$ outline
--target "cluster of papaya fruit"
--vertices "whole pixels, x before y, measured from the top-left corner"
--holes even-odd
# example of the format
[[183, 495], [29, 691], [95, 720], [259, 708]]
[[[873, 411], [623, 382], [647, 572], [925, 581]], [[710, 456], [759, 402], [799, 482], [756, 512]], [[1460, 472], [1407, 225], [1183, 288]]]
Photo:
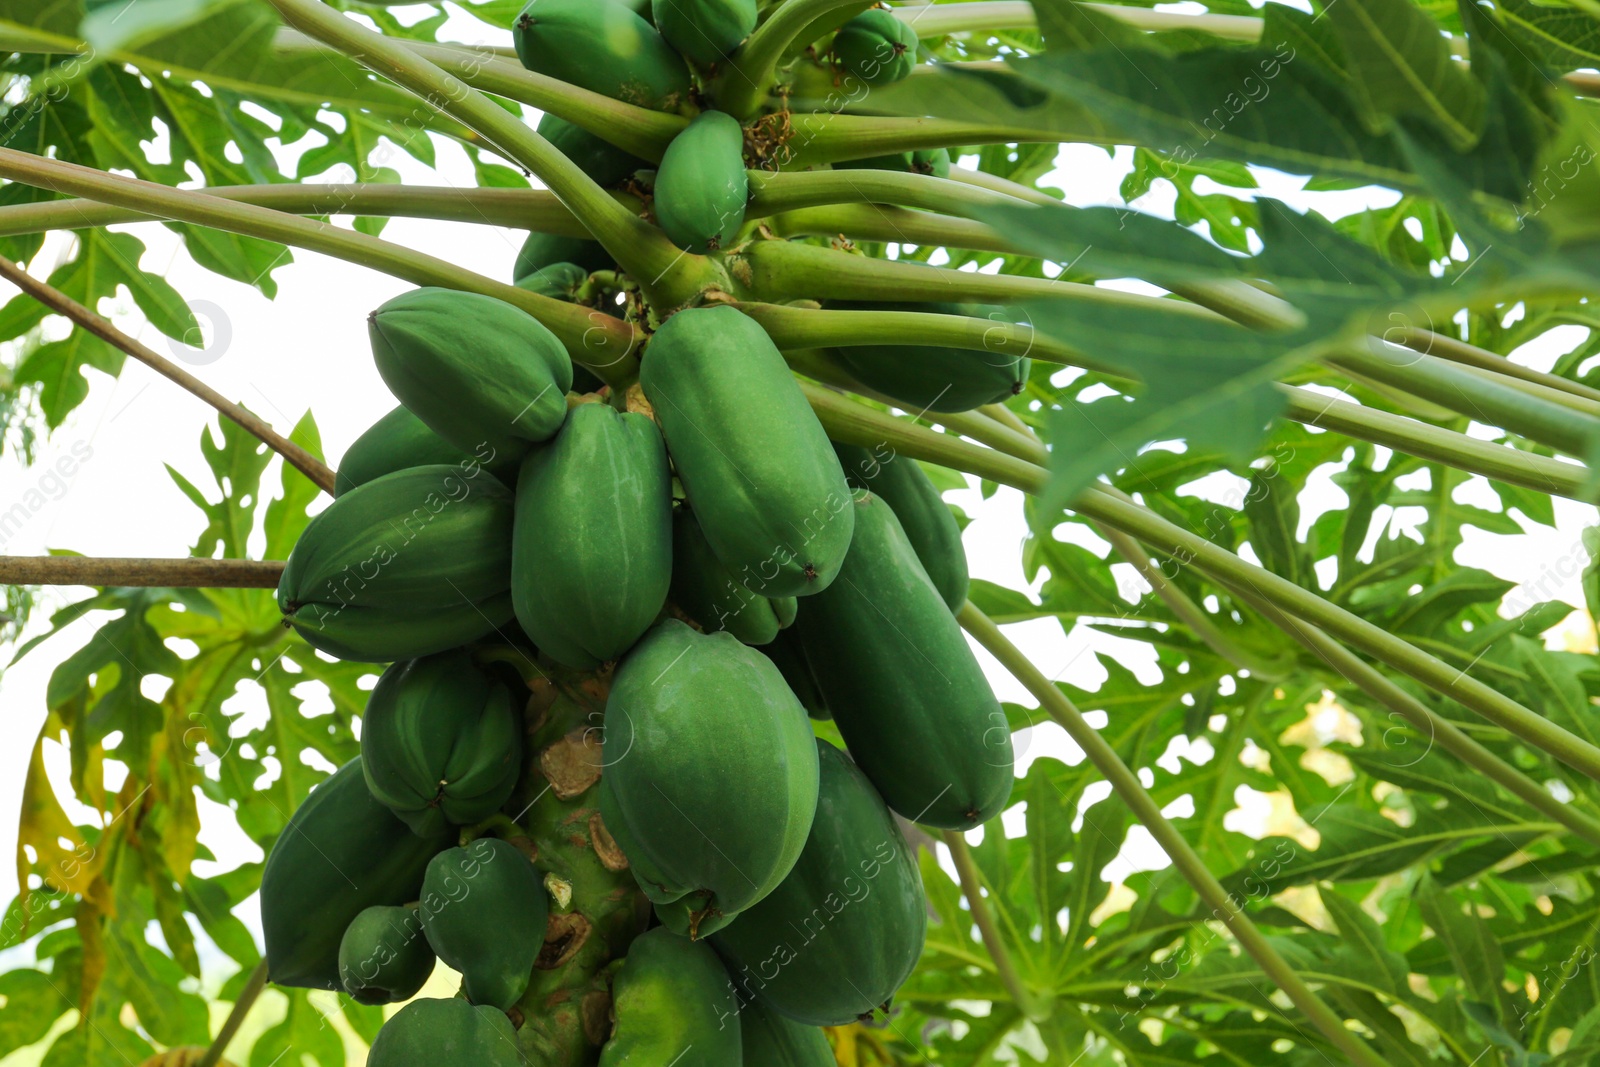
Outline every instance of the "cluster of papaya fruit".
[[[636, 388], [604, 386], [545, 326], [515, 306], [484, 295], [424, 287], [387, 302], [368, 319], [374, 364], [400, 405], [356, 439], [339, 465], [334, 501], [309, 523], [289, 557], [277, 594], [285, 623], [321, 653], [385, 665], [361, 720], [361, 754], [312, 791], [269, 852], [260, 892], [270, 978], [278, 984], [341, 990], [363, 1004], [410, 1002], [385, 1024], [371, 1050], [372, 1067], [585, 1063], [528, 1038], [527, 1019], [557, 1002], [531, 976], [569, 959], [574, 927], [557, 913], [586, 907], [516, 823], [557, 781], [533, 745], [532, 680], [600, 685], [605, 726], [590, 777], [556, 794], [585, 833], [567, 836], [628, 877], [639, 915], [604, 967], [604, 1023], [583, 1025], [601, 1067], [817, 1067], [834, 1062], [822, 1030], [885, 1010], [921, 954], [928, 907], [904, 823], [965, 831], [995, 816], [1010, 798], [1014, 763], [1007, 721], [956, 621], [969, 582], [958, 524], [924, 469], [891, 450], [830, 441], [783, 355], [757, 321], [726, 302], [650, 310]], [[707, 75], [739, 48], [761, 16], [756, 0], [532, 0], [515, 25], [517, 53], [529, 68], [642, 106], [677, 109], [705, 103]], [[704, 108], [670, 145], [651, 179], [654, 220], [684, 252], [715, 255], [742, 237], [747, 190], [743, 126], [729, 114]], [[860, 346], [834, 358], [855, 380], [908, 407], [960, 412], [1013, 395], [1029, 367], [926, 346]], [[873, 84], [906, 76], [916, 59], [916, 36], [888, 11], [870, 8], [831, 26], [830, 61]], [[575, 301], [619, 269], [597, 242], [532, 234], [517, 261], [518, 286]], [[579, 127], [546, 115], [539, 132], [602, 186], [636, 180], [647, 165]], [[944, 151], [861, 160], [864, 166], [945, 174], [951, 162]], [[459, 998], [413, 1000], [439, 959], [462, 974]], [[984, 315], [1000, 309], [920, 304], [917, 309]], [[816, 735], [830, 719], [849, 753]]]

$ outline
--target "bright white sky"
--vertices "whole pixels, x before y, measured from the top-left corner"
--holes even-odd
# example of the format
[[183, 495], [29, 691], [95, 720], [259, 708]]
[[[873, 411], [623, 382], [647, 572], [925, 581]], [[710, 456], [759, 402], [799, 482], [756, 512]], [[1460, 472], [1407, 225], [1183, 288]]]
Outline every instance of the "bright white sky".
[[[206, 362], [189, 369], [286, 432], [308, 408], [316, 412], [328, 457], [334, 463], [353, 439], [394, 403], [370, 363], [365, 313], [409, 286], [390, 277], [308, 253], [296, 252], [294, 264], [275, 272], [281, 290], [276, 302], [198, 268], [163, 226], [127, 226], [148, 245], [144, 268], [164, 274], [210, 321]], [[90, 555], [175, 556], [186, 554], [202, 523], [163, 469], [168, 462], [201, 487], [212, 484], [197, 443], [213, 416], [209, 408], [131, 360], [116, 382], [94, 373], [90, 398], [40, 450], [36, 466], [26, 470], [10, 456], [0, 459], [0, 514], [38, 488], [52, 496], [0, 550], [25, 556], [63, 547]], [[0, 679], [0, 858], [0, 902], [13, 896], [15, 829], [27, 757], [45, 715], [44, 692], [50, 669], [108, 616], [78, 622]], [[1462, 563], [1482, 566], [1515, 581], [1536, 580], [1555, 560], [1581, 551], [1579, 529], [1595, 521], [1595, 509], [1559, 503], [1560, 529], [1537, 528], [1522, 538], [1478, 536]], [[970, 490], [950, 496], [976, 518], [964, 536], [974, 576], [1021, 587], [1018, 548], [1025, 532], [1018, 493], [1003, 491], [985, 503]], [[1090, 652], [1114, 650], [1152, 682], [1157, 676], [1142, 647], [1106, 636], [1063, 635], [1053, 620], [1011, 627], [1011, 634], [1049, 674], [1092, 689], [1105, 676]], [[484, 227], [397, 219], [383, 236], [507, 281], [521, 233]], [[1075, 204], [1121, 204], [1116, 187], [1131, 167], [1131, 152], [1078, 147], [1064, 151], [1053, 179]], [[1336, 215], [1393, 199], [1382, 191], [1308, 195], [1296, 193], [1301, 181], [1264, 172], [1270, 194]], [[204, 840], [220, 854], [222, 870], [259, 855], [222, 809], [203, 801]], [[438, 171], [429, 171], [398, 152], [390, 157], [408, 183], [469, 185], [473, 171], [460, 149], [440, 141]], [[1022, 764], [1044, 753], [1076, 763], [1082, 755], [1052, 723], [1017, 738]], [[169, 345], [125, 299], [103, 308], [124, 328], [165, 354]], [[1583, 339], [1582, 331], [1568, 331], [1518, 356], [1542, 367]], [[1117, 865], [1122, 871], [1165, 864], [1146, 837], [1135, 837]], [[91, 453], [72, 479], [60, 488], [40, 479], [61, 456], [81, 455]], [[1338, 503], [1341, 493], [1322, 477], [1303, 501], [1311, 514]], [[452, 28], [457, 39], [503, 44], [479, 22], [458, 16]], [[990, 677], [1000, 698], [1032, 705], [1019, 686], [990, 662]], [[1170, 217], [1173, 193], [1163, 181], [1135, 206]], [[33, 265], [33, 273], [46, 276], [68, 246], [57, 234]], [[1237, 493], [1224, 475], [1195, 489], [1222, 502]], [[1549, 585], [1541, 595], [1583, 603], [1576, 580]], [[85, 596], [84, 590], [49, 590], [46, 603], [67, 603]], [[49, 763], [57, 782], [65, 782], [65, 753], [53, 747]], [[1118, 565], [1125, 588], [1139, 588], [1127, 565]], [[0, 282], [0, 303], [16, 292]], [[1245, 797], [1247, 811], [1265, 806]], [[274, 484], [276, 464], [263, 482]]]

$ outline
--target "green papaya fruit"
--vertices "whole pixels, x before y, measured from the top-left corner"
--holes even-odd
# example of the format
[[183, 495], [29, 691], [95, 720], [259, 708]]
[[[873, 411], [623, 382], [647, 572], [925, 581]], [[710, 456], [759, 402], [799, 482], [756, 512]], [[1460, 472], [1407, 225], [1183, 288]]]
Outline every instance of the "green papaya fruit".
[[[839, 348], [834, 352], [840, 367], [863, 384], [918, 411], [960, 412], [1009, 399], [1024, 389], [1032, 366], [1030, 358], [939, 346], [874, 344]], [[868, 303], [834, 302], [829, 306], [842, 310], [910, 311], [982, 317], [1001, 316], [1004, 309], [990, 305], [933, 302], [921, 303]]]
[[620, 656], [638, 640], [656, 619], [665, 603], [672, 571], [671, 478], [661, 434], [647, 415], [617, 412], [604, 403], [585, 403], [573, 409], [557, 438], [525, 459], [516, 490], [512, 572], [513, 603], [521, 627], [543, 652], [566, 666], [587, 670]]
[[486, 445], [507, 458], [525, 453], [531, 445], [553, 436], [566, 416], [565, 395], [572, 381], [572, 364], [563, 345], [545, 326], [515, 306], [481, 294], [426, 287], [395, 297], [370, 315], [369, 328], [375, 362], [381, 377], [400, 401], [446, 441], [476, 454]]
[[612, 187], [628, 178], [636, 171], [650, 164], [577, 125], [547, 112], [537, 125], [537, 132], [565, 155], [596, 183], [604, 187]]
[[483, 456], [474, 456], [444, 441], [402, 405], [395, 408], [362, 433], [345, 452], [336, 474], [335, 497], [384, 474], [412, 467], [440, 464], [459, 465], [481, 464], [490, 454], [486, 448]]
[[481, 837], [464, 846], [439, 852], [427, 866], [419, 908], [428, 943], [441, 960], [462, 974], [464, 993], [472, 1003], [508, 1010], [521, 998], [531, 979], [533, 965], [546, 936], [549, 900], [538, 871], [516, 847], [501, 839]]
[[797, 629], [779, 630], [773, 641], [759, 649], [774, 662], [789, 687], [811, 718], [821, 720], [831, 719], [831, 712], [817, 684], [814, 672], [807, 658], [802, 640]]
[[634, 939], [613, 984], [614, 1030], [600, 1052], [599, 1067], [742, 1067], [757, 1067], [758, 1061], [742, 1061], [740, 1012], [725, 970], [712, 948], [658, 927]]
[[547, 267], [560, 263], [572, 263], [588, 272], [616, 269], [615, 261], [600, 243], [591, 239], [533, 232], [528, 235], [520, 249], [513, 270], [513, 278], [519, 285], [521, 280]]
[[778, 349], [756, 322], [730, 306], [690, 308], [672, 315], [653, 336], [642, 363], [641, 385], [658, 418], [679, 477], [708, 542], [728, 570], [751, 591], [770, 597], [805, 595], [825, 589], [837, 573], [850, 543], [853, 515], [843, 473], [821, 427]]
[[534, 1067], [518, 1049], [516, 1032], [505, 1014], [494, 1007], [475, 1006], [461, 999], [420, 999], [408, 1004], [383, 1024], [366, 1057], [368, 1067]]
[[913, 458], [899, 456], [884, 443], [870, 449], [836, 442], [834, 446], [852, 488], [867, 489], [884, 500], [894, 513], [930, 579], [951, 611], [958, 611], [967, 599], [969, 572], [960, 529], [953, 514], [926, 473]]
[[887, 10], [874, 8], [863, 12], [844, 25], [835, 37], [832, 48], [834, 56], [844, 70], [873, 86], [890, 84], [908, 77], [917, 62], [918, 37], [914, 29]]
[[477, 640], [511, 620], [513, 614], [510, 594], [513, 514], [511, 494], [500, 482], [480, 470], [473, 477], [452, 466], [432, 465], [391, 472], [348, 491], [310, 521], [290, 553], [276, 595], [285, 620], [312, 646], [339, 658], [383, 662], [429, 655]]
[[912, 153], [911, 170], [916, 173], [925, 174], [947, 179], [951, 166], [951, 158], [949, 150], [945, 148], [916, 150]]
[[417, 833], [433, 837], [453, 825], [467, 825], [486, 819], [503, 805], [514, 788], [521, 765], [521, 713], [508, 687], [479, 670], [469, 654], [456, 650], [429, 657], [396, 662], [385, 670], [371, 693], [362, 718], [361, 743], [364, 771], [369, 790]]
[[756, 0], [652, 0], [653, 22], [664, 38], [679, 53], [701, 64], [709, 65], [726, 61], [755, 28], [758, 13]]
[[684, 61], [646, 19], [616, 0], [531, 0], [512, 26], [517, 55], [527, 69], [565, 81], [589, 90], [647, 108], [672, 111], [688, 99], [690, 87], [689, 71]]
[[804, 843], [814, 809], [817, 784], [816, 754], [807, 717], [771, 662], [726, 632], [703, 635], [677, 619], [660, 622], [623, 660], [616, 673], [606, 709], [607, 766], [602, 777], [600, 807], [604, 821], [633, 864], [635, 876], [666, 924], [677, 932], [699, 936], [716, 930], [767, 894], [787, 874]]
[[785, 1017], [757, 1002], [745, 1004], [740, 1014], [741, 1039], [744, 1065], [751, 1067], [836, 1067], [836, 1061], [831, 1047], [821, 1028], [801, 1024]]
[[367, 791], [359, 755], [315, 787], [293, 814], [269, 851], [262, 874], [259, 896], [269, 978], [276, 985], [335, 990], [341, 988], [339, 959], [341, 939], [353, 920], [369, 906], [400, 905], [418, 898], [428, 860], [448, 843], [448, 835], [425, 839], [415, 834]]
[[340, 942], [338, 964], [343, 990], [360, 1004], [378, 1005], [407, 1000], [416, 995], [433, 971], [436, 958], [425, 937], [417, 908], [374, 905], [361, 911], [347, 927]]
[[814, 1026], [846, 1024], [888, 1002], [916, 965], [924, 943], [927, 906], [916, 860], [879, 793], [846, 754], [819, 738], [820, 778], [818, 808], [805, 849], [788, 877], [769, 895], [711, 938], [741, 993], [794, 1020]]
[[[517, 287], [562, 301], [573, 302], [580, 287], [588, 280], [590, 272], [577, 264], [561, 262], [548, 265], [516, 280]], [[575, 378], [577, 368], [573, 367]]]
[[[726, 630], [747, 645], [765, 645], [775, 637], [782, 625], [779, 616], [780, 603], [751, 592], [733, 578], [713, 552], [692, 512], [687, 507], [678, 507], [673, 518], [673, 556], [670, 600], [707, 632]], [[782, 598], [792, 605], [792, 598]]]
[[890, 807], [912, 821], [947, 829], [969, 830], [1001, 812], [1012, 789], [1014, 757], [1006, 719], [956, 621], [926, 573], [890, 507], [877, 496], [858, 490], [854, 497], [855, 537], [838, 583], [807, 602], [796, 623], [821, 690], [848, 748]]
[[653, 206], [658, 223], [672, 241], [686, 251], [701, 254], [729, 247], [743, 225], [749, 190], [743, 152], [743, 129], [738, 120], [721, 111], [704, 111], [674, 137], [663, 156], [655, 178]]

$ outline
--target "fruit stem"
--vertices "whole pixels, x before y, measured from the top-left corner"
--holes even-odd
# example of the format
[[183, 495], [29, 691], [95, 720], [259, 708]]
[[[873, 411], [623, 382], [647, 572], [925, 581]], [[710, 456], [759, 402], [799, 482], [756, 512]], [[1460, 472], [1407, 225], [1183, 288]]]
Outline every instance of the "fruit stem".
[[241, 406], [229, 400], [197, 378], [119, 329], [110, 322], [48, 284], [34, 278], [12, 261], [0, 255], [0, 274], [38, 302], [70, 319], [78, 326], [149, 367], [205, 402], [260, 440], [324, 491], [332, 495], [335, 487], [335, 472], [310, 452], [274, 431], [269, 424]]
[[1368, 1067], [1381, 1067], [1384, 1063], [1310, 987], [1269, 942], [1235, 899], [1208, 869], [1189, 843], [1162, 814], [1159, 806], [1106, 740], [1088, 724], [1074, 704], [1019, 651], [990, 619], [968, 601], [957, 614], [961, 625], [1034, 695], [1043, 710], [1068, 732], [1134, 815], [1138, 818], [1200, 898], [1211, 908], [1211, 914], [1225, 924], [1239, 944], [1328, 1041], [1356, 1063]]
[[1537, 810], [1589, 842], [1600, 843], [1600, 821], [1560, 801], [1544, 787], [1505, 761], [1377, 671], [1320, 629], [1289, 614], [1246, 584], [1227, 580], [1198, 562], [1196, 570], [1226, 589], [1317, 656], [1326, 665], [1418, 729], [1429, 742], [1437, 740], [1441, 747]]
[[[1252, 563], [1103, 486], [1092, 486], [1069, 504], [1081, 516], [1121, 530], [1182, 565], [1197, 561], [1229, 581], [1242, 583], [1293, 615], [1329, 631], [1335, 637], [1473, 711], [1523, 741], [1546, 752], [1588, 777], [1600, 781], [1600, 748], [1421, 649], [1304, 588]], [[883, 441], [906, 455], [970, 473], [1037, 495], [1048, 489], [1049, 472], [1041, 466], [892, 417], [822, 387], [801, 382], [801, 388], [830, 438], [867, 447]]]
[[814, 23], [835, 13], [863, 7], [861, 0], [783, 0], [768, 18], [755, 30], [734, 55], [727, 71], [719, 80], [717, 95], [719, 108], [742, 120], [753, 117], [772, 91], [777, 66], [793, 44], [810, 44], [795, 40]]
[[286, 21], [422, 98], [425, 105], [451, 116], [486, 138], [501, 155], [535, 173], [584, 223], [597, 240], [649, 292], [658, 291], [668, 306], [682, 301], [685, 288], [693, 292], [710, 265], [701, 257], [685, 257], [659, 230], [620, 205], [561, 152], [513, 114], [398, 41], [370, 30], [316, 0], [268, 0]]
[[0, 176], [69, 196], [79, 196], [156, 216], [289, 244], [375, 269], [420, 285], [434, 285], [492, 296], [517, 306], [550, 328], [576, 360], [608, 382], [624, 381], [637, 371], [637, 334], [633, 326], [596, 310], [560, 301], [493, 280], [440, 259], [355, 231], [261, 207], [235, 202], [200, 191], [179, 189], [0, 147]]
[[950, 852], [962, 891], [967, 901], [973, 922], [994, 965], [995, 972], [1016, 1006], [1027, 1018], [1036, 1023], [1045, 1021], [1050, 1015], [1047, 1005], [1038, 997], [1029, 992], [1017, 972], [1005, 943], [995, 923], [982, 891], [982, 876], [961, 833], [944, 829], [941, 838]]
[[229, 1044], [238, 1031], [249, 1011], [264, 988], [267, 978], [267, 961], [263, 958], [254, 967], [217, 1035], [199, 1059], [195, 1062], [194, 1067], [216, 1067]]

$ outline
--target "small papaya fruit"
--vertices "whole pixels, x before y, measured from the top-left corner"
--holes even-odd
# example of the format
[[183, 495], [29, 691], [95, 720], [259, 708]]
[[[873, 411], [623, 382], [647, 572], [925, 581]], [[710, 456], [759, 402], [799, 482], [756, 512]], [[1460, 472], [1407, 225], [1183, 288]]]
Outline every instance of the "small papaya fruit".
[[618, 666], [606, 710], [608, 764], [601, 780], [600, 808], [605, 824], [626, 853], [642, 890], [657, 906], [657, 913], [674, 931], [700, 937], [721, 927], [768, 893], [787, 874], [804, 843], [814, 809], [817, 784], [816, 753], [807, 717], [771, 662], [724, 631], [703, 636], [678, 619], [666, 619], [650, 631]]
[[439, 958], [462, 974], [464, 992], [471, 1003], [509, 1010], [521, 998], [531, 980], [533, 965], [546, 936], [549, 901], [538, 871], [516, 847], [501, 839], [482, 837], [464, 846], [439, 852], [428, 864], [418, 907], [428, 942]]
[[[577, 264], [562, 262], [548, 265], [516, 280], [517, 287], [546, 296], [568, 302], [574, 302], [578, 290], [588, 279], [590, 272]], [[575, 365], [574, 374], [578, 371]]]
[[741, 993], [794, 1020], [813, 1026], [846, 1024], [888, 1002], [915, 967], [924, 943], [927, 905], [918, 867], [909, 847], [875, 787], [847, 755], [819, 738], [820, 776], [818, 808], [805, 849], [788, 877], [769, 895], [711, 938]]
[[383, 1024], [372, 1044], [367, 1059], [368, 1067], [519, 1067], [533, 1067], [518, 1049], [517, 1034], [505, 1013], [492, 1007], [476, 1006], [460, 999], [419, 999], [408, 1004]]
[[671, 478], [661, 434], [647, 415], [617, 412], [604, 403], [585, 403], [573, 409], [557, 438], [525, 459], [516, 490], [512, 564], [512, 599], [521, 627], [547, 656], [575, 669], [590, 669], [624, 654], [655, 621], [665, 603], [672, 572]]
[[850, 544], [853, 514], [843, 473], [821, 427], [779, 351], [758, 323], [733, 307], [688, 308], [671, 316], [653, 336], [641, 364], [641, 385], [659, 421], [679, 477], [708, 542], [725, 567], [751, 591], [770, 597], [807, 595], [826, 588], [836, 575]]
[[653, 22], [667, 42], [682, 55], [707, 66], [727, 60], [755, 28], [758, 14], [757, 0], [652, 0]]
[[259, 896], [269, 978], [276, 985], [335, 990], [341, 988], [340, 945], [348, 926], [369, 906], [404, 904], [417, 899], [429, 859], [448, 843], [448, 834], [427, 838], [415, 834], [367, 791], [359, 755], [311, 790], [272, 845], [263, 868]]
[[353, 488], [388, 473], [413, 467], [439, 464], [464, 465], [482, 464], [493, 455], [486, 447], [483, 455], [474, 456], [444, 441], [402, 405], [396, 407], [361, 434], [345, 452], [337, 471], [334, 495], [339, 496]]
[[767, 1067], [760, 1062], [741, 1059], [741, 1015], [727, 974], [716, 954], [708, 945], [683, 938], [660, 926], [634, 939], [613, 982], [614, 1029], [600, 1052], [599, 1067], [668, 1067]]
[[807, 658], [798, 629], [783, 629], [778, 632], [773, 641], [759, 648], [775, 664], [789, 687], [811, 718], [821, 720], [831, 719], [831, 712], [817, 684], [813, 670]]
[[384, 671], [370, 695], [362, 719], [361, 745], [365, 777], [370, 791], [417, 833], [434, 837], [451, 826], [480, 822], [500, 808], [515, 786], [521, 765], [521, 720], [510, 689], [478, 668], [469, 654], [455, 650], [437, 655], [396, 662]]
[[875, 8], [863, 12], [844, 25], [835, 37], [832, 48], [834, 57], [846, 71], [872, 86], [889, 84], [902, 80], [910, 74], [917, 61], [918, 37], [913, 27], [885, 9]]
[[524, 454], [532, 444], [553, 436], [566, 416], [565, 396], [572, 382], [572, 364], [563, 345], [544, 325], [514, 306], [481, 294], [425, 286], [391, 300], [370, 315], [369, 330], [377, 370], [396, 397], [444, 440], [475, 454], [485, 446], [506, 457]]
[[618, 0], [531, 0], [513, 24], [514, 43], [518, 57], [526, 68], [635, 105], [661, 110], [674, 110], [689, 98], [690, 80], [686, 63], [645, 19]]
[[933, 585], [890, 507], [877, 496], [857, 489], [854, 500], [856, 534], [838, 583], [805, 603], [797, 625], [819, 685], [849, 750], [891, 808], [912, 821], [947, 829], [969, 830], [999, 813], [1011, 795], [1014, 759], [1008, 722], [956, 620]]
[[669, 239], [686, 251], [701, 254], [729, 247], [743, 225], [749, 190], [743, 154], [743, 129], [738, 120], [721, 111], [704, 111], [674, 137], [663, 156], [655, 178], [653, 207], [658, 223]]
[[616, 265], [615, 261], [599, 242], [586, 238], [531, 232], [520, 248], [513, 270], [513, 280], [517, 283], [540, 270], [561, 263], [573, 263], [589, 272], [614, 269]]
[[928, 575], [951, 612], [958, 611], [966, 601], [969, 582], [968, 566], [959, 524], [924, 470], [914, 459], [900, 456], [884, 443], [869, 449], [835, 442], [835, 447], [851, 487], [869, 490], [889, 504]]
[[408, 1000], [420, 990], [432, 973], [436, 958], [425, 937], [417, 909], [409, 907], [375, 906], [364, 909], [352, 920], [341, 939], [339, 951], [339, 969], [343, 990], [360, 1004], [378, 1005]]
[[537, 125], [537, 132], [571, 160], [589, 177], [604, 188], [615, 186], [649, 163], [608, 142], [580, 126], [547, 112]]
[[779, 604], [786, 600], [792, 607], [793, 597], [774, 601], [749, 591], [730, 574], [713, 552], [691, 511], [686, 507], [679, 507], [674, 514], [672, 575], [669, 599], [707, 632], [726, 630], [747, 645], [764, 645], [773, 640], [781, 626]]
[[948, 150], [942, 148], [931, 150], [919, 150], [836, 162], [832, 165], [834, 169], [878, 169], [912, 173], [927, 174], [943, 178], [948, 177], [951, 162]]
[[471, 475], [454, 466], [432, 465], [391, 472], [348, 491], [310, 521], [291, 551], [278, 585], [277, 600], [286, 622], [314, 647], [343, 659], [385, 662], [433, 654], [479, 639], [513, 618], [510, 590], [513, 511], [511, 494], [500, 482], [480, 469]]
[[[837, 348], [833, 354], [841, 367], [863, 384], [915, 410], [959, 412], [1010, 399], [1026, 386], [1032, 360], [1023, 356], [927, 345], [872, 344]], [[999, 319], [1004, 310], [996, 306], [937, 302], [917, 303], [866, 303], [834, 302], [830, 306], [840, 310], [912, 311]]]

